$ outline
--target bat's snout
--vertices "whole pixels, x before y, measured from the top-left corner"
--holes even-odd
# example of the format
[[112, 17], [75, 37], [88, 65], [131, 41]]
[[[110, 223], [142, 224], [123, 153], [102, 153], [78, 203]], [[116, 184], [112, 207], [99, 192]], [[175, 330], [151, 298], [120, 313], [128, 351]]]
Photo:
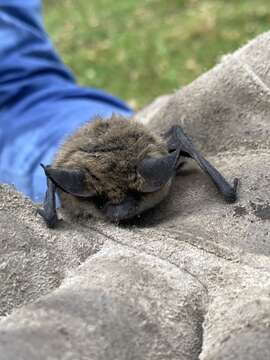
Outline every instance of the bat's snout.
[[122, 202], [118, 204], [116, 204], [108, 203], [104, 208], [104, 212], [106, 216], [111, 222], [115, 222], [117, 223], [121, 221], [130, 219], [135, 216], [137, 215], [138, 207], [137, 200], [131, 197], [129, 197]]

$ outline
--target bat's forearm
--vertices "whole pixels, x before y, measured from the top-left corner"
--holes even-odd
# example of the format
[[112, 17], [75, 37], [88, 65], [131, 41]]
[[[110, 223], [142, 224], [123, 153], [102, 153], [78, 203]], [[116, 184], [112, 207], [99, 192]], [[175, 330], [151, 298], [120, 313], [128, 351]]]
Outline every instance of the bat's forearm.
[[54, 228], [58, 222], [59, 221], [57, 216], [56, 207], [56, 193], [55, 195], [56, 188], [55, 184], [48, 178], [47, 179], [47, 190], [45, 196], [43, 205], [43, 209], [38, 209], [38, 213], [42, 216], [45, 221], [47, 226], [50, 228]]

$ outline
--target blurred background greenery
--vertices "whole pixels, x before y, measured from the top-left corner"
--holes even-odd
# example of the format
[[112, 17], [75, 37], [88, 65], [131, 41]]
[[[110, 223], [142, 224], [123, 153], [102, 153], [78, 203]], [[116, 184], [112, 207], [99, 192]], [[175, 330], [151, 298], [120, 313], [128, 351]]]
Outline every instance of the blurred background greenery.
[[188, 83], [218, 62], [221, 56], [236, 49], [258, 34], [269, 29], [270, 17], [269, 0], [115, 0], [44, 0], [45, 10], [45, 20], [47, 29], [66, 64], [72, 68], [81, 84], [101, 88], [121, 97], [137, 109], [148, 103], [159, 95], [172, 92]]

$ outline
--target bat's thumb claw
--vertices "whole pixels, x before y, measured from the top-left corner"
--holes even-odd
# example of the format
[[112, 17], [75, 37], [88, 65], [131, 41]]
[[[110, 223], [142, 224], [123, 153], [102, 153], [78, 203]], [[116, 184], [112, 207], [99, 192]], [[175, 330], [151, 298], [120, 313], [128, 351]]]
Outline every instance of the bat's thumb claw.
[[49, 166], [50, 165], [45, 165], [42, 163], [40, 163], [40, 165], [43, 169], [46, 174], [46, 170]]
[[235, 178], [233, 182], [233, 188], [235, 193], [237, 193], [237, 192], [239, 185], [240, 182], [238, 178]]
[[55, 228], [59, 220], [58, 219], [56, 214], [51, 215], [53, 216], [48, 216], [44, 210], [39, 208], [38, 207], [37, 212], [44, 220], [48, 228]]
[[231, 187], [224, 193], [226, 202], [230, 203], [234, 203], [237, 199], [237, 192], [239, 183], [239, 179], [237, 178], [235, 178], [233, 182], [233, 186], [229, 186]]

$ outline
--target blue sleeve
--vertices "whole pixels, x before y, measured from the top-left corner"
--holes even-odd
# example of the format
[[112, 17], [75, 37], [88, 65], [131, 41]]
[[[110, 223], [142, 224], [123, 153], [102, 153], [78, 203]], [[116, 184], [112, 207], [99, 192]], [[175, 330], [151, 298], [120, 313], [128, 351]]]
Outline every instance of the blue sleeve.
[[117, 113], [127, 116], [132, 114], [131, 109], [121, 100], [103, 91], [93, 88], [85, 88], [76, 84], [73, 74], [65, 66], [55, 51], [44, 29], [41, 16], [41, 0], [0, 0], [0, 182], [12, 184], [19, 190], [38, 202], [42, 200], [46, 189], [45, 178], [39, 163], [51, 164], [55, 153], [64, 139], [85, 122], [97, 116], [108, 117], [113, 113]]

